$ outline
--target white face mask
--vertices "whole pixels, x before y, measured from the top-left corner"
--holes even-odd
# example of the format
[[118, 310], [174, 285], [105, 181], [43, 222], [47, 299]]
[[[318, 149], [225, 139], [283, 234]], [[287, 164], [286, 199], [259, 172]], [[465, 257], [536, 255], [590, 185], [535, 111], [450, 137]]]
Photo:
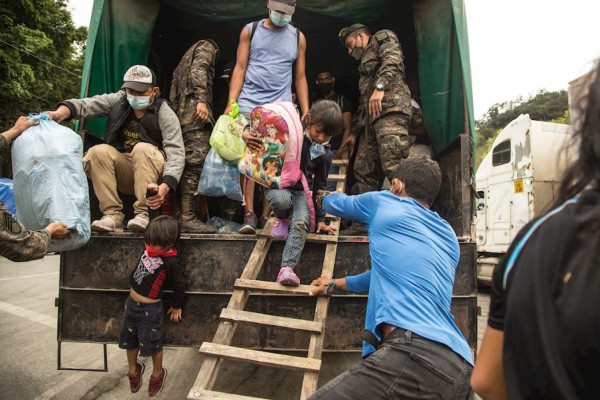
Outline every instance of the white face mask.
[[284, 14], [274, 10], [271, 10], [269, 14], [270, 19], [273, 23], [275, 25], [279, 27], [283, 27], [287, 25], [291, 22], [292, 16], [290, 15]]
[[150, 104], [150, 96], [136, 96], [129, 94], [127, 94], [127, 99], [132, 108], [136, 110], [142, 110], [148, 108]]

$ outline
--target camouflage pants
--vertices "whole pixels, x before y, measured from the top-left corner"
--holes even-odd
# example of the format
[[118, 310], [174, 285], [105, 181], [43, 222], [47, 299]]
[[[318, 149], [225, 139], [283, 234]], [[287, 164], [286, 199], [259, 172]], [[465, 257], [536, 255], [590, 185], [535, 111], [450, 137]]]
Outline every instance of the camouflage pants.
[[193, 195], [196, 193], [205, 159], [210, 149], [209, 140], [212, 130], [211, 124], [207, 124], [201, 128], [189, 130], [183, 133], [185, 152], [185, 165], [180, 184], [180, 192], [182, 196], [187, 195]]
[[391, 175], [399, 165], [402, 159], [408, 157], [410, 144], [408, 132], [408, 118], [401, 113], [391, 113], [377, 119], [368, 130], [362, 129], [354, 167], [354, 172], [358, 185], [360, 193], [378, 190], [380, 185], [377, 171], [382, 172], [391, 181]]

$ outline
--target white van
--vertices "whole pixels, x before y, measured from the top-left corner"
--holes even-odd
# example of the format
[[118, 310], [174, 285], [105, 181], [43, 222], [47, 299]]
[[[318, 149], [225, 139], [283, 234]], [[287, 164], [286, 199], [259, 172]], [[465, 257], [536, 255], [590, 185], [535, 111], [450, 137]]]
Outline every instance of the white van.
[[493, 269], [520, 229], [530, 220], [544, 211], [555, 202], [568, 154], [563, 150], [569, 138], [569, 125], [536, 121], [530, 119], [527, 113], [515, 119], [504, 128], [494, 141], [492, 149], [485, 157], [476, 172], [476, 236], [478, 257], [477, 272], [479, 284], [490, 284]]

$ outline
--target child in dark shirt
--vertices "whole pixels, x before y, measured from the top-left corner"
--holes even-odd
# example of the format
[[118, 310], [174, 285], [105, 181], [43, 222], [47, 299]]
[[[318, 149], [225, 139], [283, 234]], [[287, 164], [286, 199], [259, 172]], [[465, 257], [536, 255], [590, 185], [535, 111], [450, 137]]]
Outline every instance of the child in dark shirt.
[[151, 356], [153, 363], [153, 371], [150, 377], [148, 392], [150, 396], [156, 395], [163, 389], [168, 371], [162, 367], [163, 349], [163, 324], [164, 312], [161, 300], [166, 280], [172, 281], [174, 290], [173, 305], [168, 311], [171, 321], [178, 322], [183, 318], [181, 309], [184, 294], [183, 277], [177, 261], [177, 252], [174, 245], [179, 236], [179, 225], [176, 219], [169, 216], [159, 216], [149, 222], [144, 234], [145, 245], [146, 249], [140, 258], [130, 277], [130, 295], [125, 304], [122, 328], [119, 343], [119, 347], [126, 350], [129, 369], [128, 374], [131, 392], [138, 392], [142, 385], [142, 376], [146, 365], [138, 363], [138, 352], [143, 356]]
[[[300, 281], [294, 270], [298, 262], [305, 243], [310, 221], [310, 208], [301, 181], [298, 181], [294, 187], [282, 189], [264, 188], [265, 197], [276, 217], [271, 233], [274, 239], [286, 240], [283, 252], [281, 266], [277, 279], [278, 283], [289, 286], [298, 286]], [[341, 111], [338, 105], [330, 100], [321, 100], [313, 104], [309, 112], [310, 122], [304, 132], [304, 138], [300, 168], [306, 177], [314, 199], [319, 191], [327, 189], [327, 177], [332, 160], [332, 155], [328, 143], [333, 136], [341, 134], [343, 130], [343, 124]], [[336, 229], [325, 224], [325, 213], [320, 210], [316, 210], [317, 232], [332, 233]], [[263, 145], [260, 139], [252, 134], [250, 130], [245, 130], [243, 137], [250, 149], [259, 150]]]

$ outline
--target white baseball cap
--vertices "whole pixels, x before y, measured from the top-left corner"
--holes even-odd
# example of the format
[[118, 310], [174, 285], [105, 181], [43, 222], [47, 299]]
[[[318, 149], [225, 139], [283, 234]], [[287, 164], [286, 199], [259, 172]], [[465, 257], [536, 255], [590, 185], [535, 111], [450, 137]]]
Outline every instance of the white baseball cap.
[[145, 92], [149, 86], [156, 86], [156, 76], [152, 70], [145, 66], [141, 65], [134, 65], [128, 69], [123, 78], [124, 82], [121, 88], [129, 88], [139, 92]]

